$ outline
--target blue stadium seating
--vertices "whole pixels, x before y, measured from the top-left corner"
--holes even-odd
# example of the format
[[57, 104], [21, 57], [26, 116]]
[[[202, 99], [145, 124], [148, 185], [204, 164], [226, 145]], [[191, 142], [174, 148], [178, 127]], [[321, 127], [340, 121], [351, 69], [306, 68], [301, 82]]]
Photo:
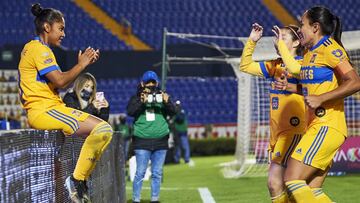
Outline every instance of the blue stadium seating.
[[320, 5], [328, 7], [335, 15], [339, 16], [342, 21], [343, 30], [347, 31], [352, 30], [360, 30], [360, 24], [357, 22], [360, 22], [360, 15], [359, 11], [360, 5], [360, 1], [356, 0], [329, 0], [325, 1], [319, 0], [303, 0], [299, 1], [287, 0], [280, 0], [280, 1], [291, 14], [295, 16], [301, 16], [305, 10], [312, 7], [316, 5]]
[[[193, 124], [196, 123], [202, 124], [217, 123], [236, 123], [237, 115], [237, 83], [236, 78], [231, 77], [215, 78], [203, 78], [187, 77], [185, 78], [178, 77], [174, 78], [169, 78], [167, 85], [167, 91], [171, 96], [173, 101], [180, 100], [189, 117], [189, 122]], [[136, 93], [137, 85], [139, 83], [139, 79], [98, 79], [98, 91], [103, 91], [111, 106], [111, 113], [122, 113], [126, 112], [126, 108], [129, 98]]]
[[[248, 36], [252, 22], [258, 22], [264, 25], [268, 25], [265, 34], [271, 35], [271, 25], [280, 24], [278, 20], [270, 13], [260, 0], [248, 0], [244, 1], [232, 0], [174, 0], [170, 1], [166, 0], [157, 0], [156, 2], [148, 0], [125, 1], [113, 0], [94, 0], [94, 2], [114, 18], [120, 21], [123, 16], [132, 23], [133, 32], [152, 47], [157, 48], [161, 47], [163, 27], [167, 27], [170, 32], [210, 34], [232, 36]], [[215, 40], [216, 43], [224, 47], [237, 47], [241, 46], [237, 40], [231, 41]], [[183, 40], [173, 40], [174, 43], [187, 42]]]
[[[104, 28], [81, 9], [70, 1], [54, 0], [50, 1], [42, 0], [38, 0], [43, 7], [52, 7], [62, 11], [65, 16], [66, 27], [65, 31], [66, 37], [63, 42], [63, 46], [71, 50], [85, 49], [86, 47], [90, 46], [104, 50], [129, 50], [130, 48]], [[15, 1], [9, 0], [1, 0], [0, 13], [1, 24], [0, 35], [0, 46], [6, 44], [25, 44], [35, 36], [35, 30], [33, 21], [34, 17], [31, 13], [30, 9], [34, 1], [28, 0]]]
[[[252, 22], [259, 22], [265, 26], [265, 35], [271, 35], [271, 26], [280, 23], [263, 4], [261, 0], [246, 0], [242, 1], [236, 0], [158, 0], [154, 1], [148, 0], [92, 0], [116, 20], [120, 22], [124, 16], [131, 23], [134, 34], [155, 49], [159, 49], [161, 45], [163, 28], [167, 27], [170, 32], [212, 34], [230, 36], [247, 36]], [[117, 38], [99, 24], [71, 1], [53, 0], [52, 1], [38, 0], [43, 6], [57, 8], [65, 14], [67, 36], [62, 44], [71, 50], [83, 49], [90, 45], [105, 50], [130, 50], [131, 48]], [[0, 46], [7, 44], [24, 44], [34, 36], [33, 16], [30, 11], [30, 5], [35, 1], [27, 0], [18, 1], [2, 0], [0, 8], [0, 17], [2, 26], [0, 30]], [[295, 17], [301, 15], [305, 9], [317, 4], [322, 4], [328, 7], [343, 20], [343, 30], [360, 30], [360, 15], [358, 11], [360, 7], [360, 1], [354, 0], [329, 0], [325, 2], [320, 0], [304, 0], [300, 1], [286, 0], [279, 0]], [[242, 46], [237, 40], [211, 40], [222, 47], [233, 47], [238, 48]], [[169, 43], [187, 43], [182, 39], [172, 38]]]

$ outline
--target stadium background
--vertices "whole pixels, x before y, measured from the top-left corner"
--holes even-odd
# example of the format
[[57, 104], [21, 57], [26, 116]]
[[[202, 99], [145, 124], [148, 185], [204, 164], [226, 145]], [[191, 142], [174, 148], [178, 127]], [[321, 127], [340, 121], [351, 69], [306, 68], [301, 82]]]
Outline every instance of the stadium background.
[[[344, 31], [360, 30], [360, 2], [355, 0], [303, 1], [282, 0], [276, 1], [258, 0], [254, 1], [222, 0], [120, 0], [96, 0], [92, 1], [82, 0], [65, 1], [61, 0], [39, 1], [44, 7], [52, 7], [64, 12], [66, 24], [66, 37], [61, 48], [53, 48], [60, 66], [64, 71], [75, 64], [78, 50], [91, 46], [101, 49], [101, 59], [86, 70], [97, 76], [98, 90], [103, 92], [110, 103], [112, 116], [111, 123], [115, 123], [117, 114], [124, 113], [128, 99], [134, 93], [141, 74], [146, 70], [155, 70], [160, 76], [163, 39], [163, 28], [166, 27], [170, 32], [185, 33], [195, 33], [236, 37], [247, 37], [253, 22], [258, 22], [266, 27], [264, 35], [271, 36], [271, 26], [296, 23], [296, 19], [305, 9], [317, 4], [325, 5], [342, 19]], [[230, 65], [222, 63], [172, 63], [170, 67], [166, 88], [173, 98], [181, 100], [188, 114], [190, 125], [189, 133], [192, 138], [197, 139], [206, 137], [211, 138], [211, 144], [220, 138], [235, 140], [238, 109], [238, 81]], [[21, 129], [28, 128], [24, 115], [19, 106], [16, 82], [19, 57], [23, 45], [34, 37], [33, 17], [30, 11], [30, 6], [35, 1], [23, 0], [2, 0], [0, 10], [1, 27], [0, 32], [0, 118], [8, 118], [12, 129]], [[173, 38], [168, 41], [167, 54], [175, 56], [194, 57], [216, 57], [224, 55], [217, 48], [232, 56], [240, 56], [243, 44], [237, 40], [214, 39], [210, 42], [205, 38], [195, 43], [178, 38]], [[5, 157], [18, 156], [17, 149], [7, 145], [8, 139], [2, 131], [1, 156], [0, 161], [2, 170], [10, 166]], [[11, 187], [9, 176], [14, 172], [10, 170], [10, 174], [2, 173], [0, 202], [8, 202], [5, 192], [14, 192], [11, 190], [2, 190], [7, 186]], [[357, 124], [360, 117], [359, 99], [354, 97], [351, 100]], [[360, 163], [359, 150], [354, 152], [355, 160], [354, 165]], [[30, 157], [26, 162], [20, 156], [18, 164], [32, 163]], [[14, 131], [21, 141], [25, 134], [21, 131]], [[352, 136], [359, 136], [359, 126], [355, 124], [356, 131]], [[31, 155], [31, 144], [27, 144], [27, 153]], [[13, 179], [15, 188], [22, 184]], [[23, 171], [30, 173], [31, 165]], [[267, 97], [266, 91], [262, 96], [265, 101]], [[200, 46], [201, 42], [212, 46]], [[56, 167], [53, 161], [48, 166]], [[14, 202], [19, 197], [12, 196]], [[76, 155], [69, 153], [68, 158]], [[38, 202], [47, 200], [32, 200]], [[266, 115], [262, 120], [267, 121]], [[18, 167], [14, 163], [11, 167]], [[44, 140], [44, 146], [48, 146]]]

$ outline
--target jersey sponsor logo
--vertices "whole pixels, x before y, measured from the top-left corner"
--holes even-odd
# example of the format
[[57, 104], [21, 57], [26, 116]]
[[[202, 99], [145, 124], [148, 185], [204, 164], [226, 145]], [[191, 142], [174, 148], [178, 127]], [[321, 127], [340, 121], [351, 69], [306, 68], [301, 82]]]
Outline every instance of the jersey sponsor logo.
[[301, 67], [300, 78], [300, 83], [307, 84], [317, 84], [322, 83], [328, 81], [333, 81], [334, 71], [333, 69], [327, 66], [303, 66]]
[[51, 58], [49, 58], [45, 60], [44, 63], [45, 64], [49, 64], [53, 62], [53, 59]]
[[300, 78], [303, 80], [312, 80], [314, 77], [314, 70], [312, 69], [304, 69], [302, 70], [301, 70], [300, 74]]
[[302, 148], [298, 148], [296, 151], [296, 153], [301, 154], [302, 154]]
[[279, 106], [279, 98], [277, 97], [273, 97], [272, 100], [271, 105], [272, 103], [272, 108], [273, 110], [277, 110]]
[[297, 117], [291, 117], [290, 120], [290, 124], [293, 126], [298, 126], [300, 123], [300, 119]]
[[332, 53], [335, 57], [340, 58], [342, 55], [343, 57], [343, 51], [339, 49], [332, 51]]
[[322, 107], [318, 107], [317, 109], [316, 107], [315, 114], [317, 117], [322, 117], [326, 114], [326, 110]]
[[310, 63], [314, 63], [316, 58], [317, 54], [313, 54], [310, 60]]

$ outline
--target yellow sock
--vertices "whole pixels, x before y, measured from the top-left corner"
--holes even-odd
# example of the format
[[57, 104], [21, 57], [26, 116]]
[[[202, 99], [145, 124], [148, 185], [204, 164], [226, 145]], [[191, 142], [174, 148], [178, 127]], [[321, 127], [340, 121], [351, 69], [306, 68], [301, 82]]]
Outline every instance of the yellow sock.
[[279, 195], [271, 198], [272, 202], [273, 203], [288, 203], [288, 199], [286, 191], [284, 191]]
[[96, 158], [95, 162], [89, 170], [88, 173], [87, 173], [85, 178], [87, 178], [84, 180], [87, 180], [91, 173], [95, 168], [97, 164], [101, 157], [101, 156], [107, 148], [108, 144], [109, 145], [112, 138], [112, 136], [105, 144], [100, 151], [100, 155], [98, 152], [95, 156], [96, 156]]
[[74, 172], [73, 177], [78, 180], [86, 180], [96, 165], [96, 161], [99, 160], [102, 154], [110, 142], [111, 141], [113, 132], [111, 126], [107, 122], [103, 121], [96, 125], [87, 138], [86, 138], [81, 150]]
[[311, 188], [312, 191], [316, 199], [319, 203], [332, 203], [332, 200], [323, 192], [322, 188]]
[[285, 183], [288, 192], [288, 196], [292, 196], [296, 203], [316, 203], [317, 201], [310, 188], [306, 183], [304, 180], [292, 180], [294, 181], [289, 181]]

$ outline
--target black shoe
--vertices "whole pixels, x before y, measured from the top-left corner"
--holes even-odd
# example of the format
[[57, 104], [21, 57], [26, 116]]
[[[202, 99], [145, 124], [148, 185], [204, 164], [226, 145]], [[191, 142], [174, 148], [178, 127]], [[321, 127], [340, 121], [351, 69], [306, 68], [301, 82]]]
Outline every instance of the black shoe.
[[139, 203], [141, 202], [134, 201], [131, 203]]
[[76, 180], [73, 176], [69, 176], [66, 180], [65, 182], [65, 186], [67, 189], [69, 193], [70, 197], [71, 200], [76, 203], [83, 203], [83, 202], [87, 203], [91, 203], [90, 197], [88, 193], [88, 188], [86, 184], [86, 181]]
[[160, 203], [160, 201], [150, 201], [150, 203]]

